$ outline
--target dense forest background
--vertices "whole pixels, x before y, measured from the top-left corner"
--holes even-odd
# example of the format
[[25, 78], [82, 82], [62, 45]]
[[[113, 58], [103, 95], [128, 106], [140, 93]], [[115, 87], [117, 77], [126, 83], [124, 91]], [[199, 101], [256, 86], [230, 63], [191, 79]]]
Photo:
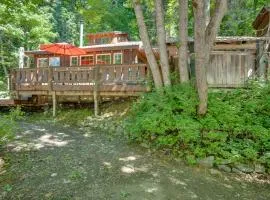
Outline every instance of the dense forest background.
[[[0, 75], [3, 76], [8, 69], [17, 66], [17, 53], [19, 47], [23, 47], [27, 50], [38, 48], [38, 44], [52, 42], [68, 42], [78, 45], [79, 39], [79, 25], [81, 20], [83, 20], [85, 29], [85, 33], [111, 31], [115, 30], [128, 32], [131, 40], [139, 40], [139, 34], [135, 15], [130, 0], [2, 0], [0, 4]], [[252, 23], [259, 11], [269, 0], [229, 0], [229, 10], [222, 23], [219, 33], [219, 35], [230, 36], [236, 35], [240, 36], [244, 35], [253, 36], [255, 33], [252, 27]], [[176, 37], [178, 33], [178, 0], [164, 0], [165, 10], [165, 21], [167, 36], [172, 37]], [[155, 10], [152, 0], [144, 0], [144, 8], [145, 20], [148, 27], [149, 35], [152, 42], [156, 44]], [[190, 2], [189, 17], [189, 36], [193, 38], [193, 22], [192, 7]]]

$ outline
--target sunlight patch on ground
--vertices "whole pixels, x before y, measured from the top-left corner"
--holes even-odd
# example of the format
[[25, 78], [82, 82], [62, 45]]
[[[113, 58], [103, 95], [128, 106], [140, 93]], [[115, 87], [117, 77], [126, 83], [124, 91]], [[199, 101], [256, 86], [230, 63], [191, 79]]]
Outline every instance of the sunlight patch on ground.
[[127, 166], [122, 166], [121, 169], [122, 172], [125, 173], [132, 174], [130, 173], [143, 172], [148, 172], [149, 170], [147, 166], [148, 165], [143, 165], [139, 167], [135, 167], [132, 165], [125, 165]]
[[124, 173], [126, 173], [130, 174], [135, 173], [135, 168], [134, 167], [130, 165], [126, 165], [126, 166], [121, 167], [121, 171]]
[[135, 171], [144, 172], [148, 172], [149, 170], [147, 166], [148, 165], [144, 165], [140, 167], [136, 167], [135, 170]]
[[56, 134], [59, 135], [62, 137], [68, 137], [70, 136], [64, 133], [60, 132]]
[[103, 165], [108, 168], [112, 168], [112, 166], [110, 162], [103, 162]]
[[62, 141], [57, 138], [57, 136], [54, 136], [50, 134], [46, 134], [42, 136], [38, 139], [42, 144], [53, 146], [61, 147], [66, 145], [70, 142], [66, 141]]
[[186, 183], [179, 180], [173, 177], [169, 177], [169, 179], [173, 184], [186, 186], [188, 185]]
[[151, 193], [155, 192], [159, 189], [155, 187], [152, 188], [148, 188], [146, 191], [146, 192]]
[[[36, 150], [40, 150], [40, 149], [48, 146], [49, 147], [61, 147], [65, 146], [70, 142], [73, 140], [65, 140], [59, 139], [59, 136], [54, 136], [48, 133], [45, 133], [45, 134], [41, 136], [37, 139], [34, 139], [30, 141], [22, 141], [23, 137], [19, 135], [15, 138], [19, 140], [14, 141], [7, 145], [8, 149], [15, 152], [25, 151]], [[63, 133], [57, 133], [62, 137], [67, 137], [69, 136]], [[26, 131], [21, 134], [25, 134], [24, 135], [30, 134], [30, 131]]]
[[125, 161], [123, 162], [132, 161], [136, 160], [136, 157], [134, 156], [130, 156], [123, 158], [119, 158], [119, 161]]
[[47, 130], [45, 128], [41, 128], [36, 126], [32, 129], [40, 132], [43, 132]]
[[31, 130], [25, 130], [27, 131], [23, 131], [22, 134], [23, 135], [27, 135], [35, 133]]

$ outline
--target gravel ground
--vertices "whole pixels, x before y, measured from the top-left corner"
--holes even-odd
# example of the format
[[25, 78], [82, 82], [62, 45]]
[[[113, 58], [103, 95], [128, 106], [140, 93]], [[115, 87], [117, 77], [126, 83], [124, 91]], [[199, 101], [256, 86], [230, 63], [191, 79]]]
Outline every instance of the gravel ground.
[[264, 199], [270, 199], [270, 185], [246, 182], [234, 176], [216, 171], [190, 167], [185, 165], [180, 161], [172, 161], [167, 156], [151, 152], [137, 145], [131, 145], [121, 136], [113, 137], [103, 132], [91, 131], [85, 131], [74, 128], [57, 125], [44, 122], [33, 124], [25, 122], [21, 124], [21, 129], [14, 141], [8, 145], [5, 153], [7, 160], [6, 172], [0, 176], [0, 199], [6, 199], [39, 200], [44, 199], [63, 200], [69, 199], [82, 200], [87, 199], [99, 200], [111, 199], [119, 200], [123, 199], [138, 200], [171, 200], [202, 199], [213, 200], [224, 199], [228, 200], [237, 199], [257, 200]]

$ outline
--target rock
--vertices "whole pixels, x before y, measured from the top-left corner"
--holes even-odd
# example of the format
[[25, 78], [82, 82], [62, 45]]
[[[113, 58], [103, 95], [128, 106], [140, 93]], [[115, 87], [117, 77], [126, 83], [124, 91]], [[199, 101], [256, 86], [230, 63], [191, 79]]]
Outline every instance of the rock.
[[235, 167], [239, 170], [245, 173], [250, 173], [254, 172], [254, 167], [250, 165], [246, 164], [243, 164], [239, 163], [241, 164], [236, 164], [236, 166]]
[[232, 168], [232, 172], [235, 173], [239, 174], [243, 172], [241, 171], [236, 168]]
[[255, 164], [255, 170], [253, 170], [257, 173], [265, 173], [266, 171], [265, 167], [263, 165], [259, 164]]
[[226, 172], [231, 172], [231, 167], [230, 167], [226, 165], [219, 165], [217, 166], [219, 170]]
[[221, 165], [227, 165], [232, 163], [232, 161], [228, 159], [223, 159], [225, 160], [222, 160], [218, 163]]
[[201, 159], [198, 160], [198, 164], [201, 166], [209, 168], [212, 168], [214, 164], [214, 156], [211, 156]]
[[210, 173], [213, 175], [221, 175], [221, 172], [215, 169], [210, 169]]

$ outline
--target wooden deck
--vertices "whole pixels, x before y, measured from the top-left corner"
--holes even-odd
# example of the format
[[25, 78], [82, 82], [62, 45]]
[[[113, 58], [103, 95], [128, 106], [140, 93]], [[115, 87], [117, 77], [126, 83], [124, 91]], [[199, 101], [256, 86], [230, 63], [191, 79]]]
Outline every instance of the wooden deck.
[[47, 95], [51, 95], [52, 93], [56, 93], [56, 95], [92, 95], [96, 87], [101, 96], [121, 96], [125, 95], [130, 96], [135, 96], [148, 90], [147, 83], [147, 65], [143, 64], [135, 64], [133, 65], [115, 65], [105, 66], [73, 67], [47, 68], [23, 69], [17, 69], [12, 71], [10, 79], [10, 90], [18, 94]]
[[122, 97], [137, 96], [144, 92], [146, 92], [150, 90], [148, 86], [149, 71], [146, 64], [133, 64], [131, 65], [102, 65], [82, 67], [37, 68], [32, 69], [28, 68], [14, 70], [10, 73], [9, 82], [9, 89], [15, 100], [23, 100], [24, 96], [38, 97], [51, 96], [53, 106], [54, 114], [55, 115], [57, 101], [62, 96], [78, 97], [78, 99], [82, 96], [86, 96], [91, 97], [94, 101], [96, 110], [98, 111], [99, 97]]

